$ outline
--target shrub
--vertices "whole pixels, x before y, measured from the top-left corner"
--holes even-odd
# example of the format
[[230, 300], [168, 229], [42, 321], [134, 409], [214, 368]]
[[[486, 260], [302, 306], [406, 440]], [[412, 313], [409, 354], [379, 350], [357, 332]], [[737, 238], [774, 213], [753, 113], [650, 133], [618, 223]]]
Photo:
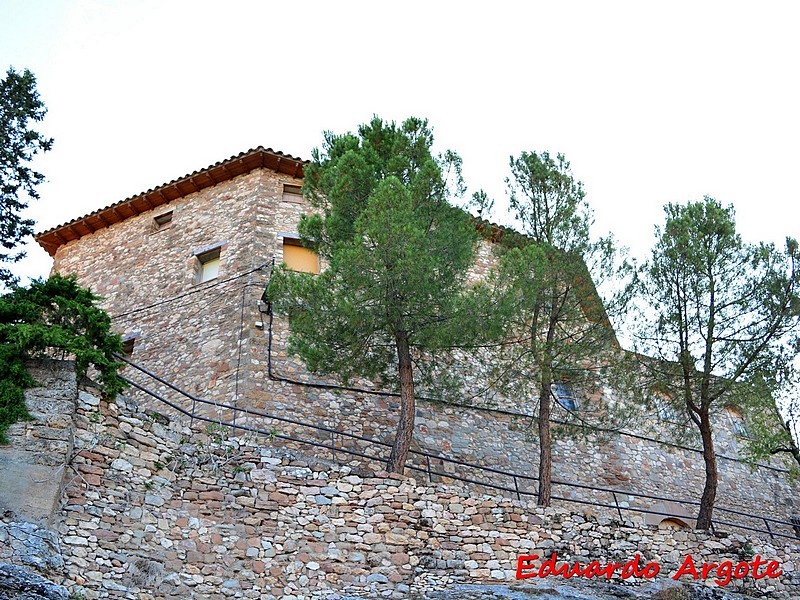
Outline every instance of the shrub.
[[50, 357], [70, 358], [75, 361], [77, 377], [85, 376], [90, 366], [97, 369], [101, 391], [108, 397], [114, 397], [126, 384], [116, 375], [120, 364], [114, 359], [113, 353], [122, 351], [120, 336], [110, 332], [111, 320], [107, 313], [94, 304], [100, 299], [90, 291], [79, 286], [74, 276], [65, 277], [55, 274], [47, 280], [35, 280], [27, 287], [14, 286], [9, 293], [0, 297], [0, 443], [9, 443], [5, 434], [9, 425], [21, 420], [32, 419], [25, 406], [24, 390], [37, 384], [27, 372], [25, 362], [31, 359]]

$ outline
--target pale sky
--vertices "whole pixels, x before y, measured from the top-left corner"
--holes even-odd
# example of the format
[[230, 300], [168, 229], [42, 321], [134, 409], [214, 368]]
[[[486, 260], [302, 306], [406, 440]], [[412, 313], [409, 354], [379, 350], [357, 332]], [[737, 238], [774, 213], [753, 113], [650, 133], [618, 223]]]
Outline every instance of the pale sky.
[[[399, 121], [411, 115], [429, 118], [440, 150], [451, 148], [462, 156], [469, 193], [483, 187], [503, 206], [509, 156], [524, 150], [563, 152], [582, 181], [597, 219], [596, 234], [611, 232], [638, 257], [652, 246], [654, 225], [663, 219], [662, 205], [713, 196], [736, 207], [740, 230], [747, 241], [782, 241], [786, 235], [800, 236], [800, 193], [795, 180], [800, 159], [800, 2], [432, 2], [250, 2], [66, 0], [0, 0], [0, 68], [32, 69], [49, 112], [41, 129], [55, 138], [55, 148], [34, 165], [48, 177], [31, 212], [39, 232], [259, 145], [305, 158], [322, 142], [322, 130], [351, 131], [374, 114]], [[47, 275], [52, 261], [36, 244], [29, 245], [29, 257], [14, 270], [24, 279]], [[501, 223], [509, 220], [498, 210], [493, 219]]]

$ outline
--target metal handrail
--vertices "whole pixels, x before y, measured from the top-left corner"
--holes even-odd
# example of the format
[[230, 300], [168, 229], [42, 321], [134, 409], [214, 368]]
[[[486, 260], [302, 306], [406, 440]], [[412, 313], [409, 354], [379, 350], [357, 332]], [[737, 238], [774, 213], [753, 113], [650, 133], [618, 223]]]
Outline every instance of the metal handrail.
[[[335, 436], [365, 442], [371, 446], [391, 447], [390, 443], [375, 439], [260, 411], [212, 401], [192, 395], [125, 357], [117, 355], [118, 359], [192, 401], [192, 411], [187, 410], [168, 399], [123, 375], [118, 375], [122, 380], [191, 419], [217, 424], [238, 430], [265, 435], [278, 439], [331, 450], [334, 458], [337, 452], [375, 461], [386, 461], [385, 457], [374, 455], [335, 445]], [[431, 483], [434, 475], [486, 488], [513, 493], [519, 500], [523, 496], [537, 497], [538, 493], [519, 488], [518, 481], [538, 481], [538, 477], [471, 463], [448, 457], [417, 450], [409, 450], [409, 455], [423, 457], [425, 466], [421, 467], [411, 463], [405, 468], [427, 474]], [[270, 419], [326, 433], [332, 437], [329, 444], [273, 432], [235, 423], [213, 418], [198, 414], [196, 410], [197, 403], [248, 415]], [[695, 506], [701, 505], [696, 501], [657, 496], [560, 480], [552, 480], [553, 484], [567, 487], [611, 494], [615, 504], [610, 504], [575, 498], [553, 495], [551, 499], [617, 510], [621, 518], [621, 510], [676, 518], [684, 520], [688, 516], [628, 506], [621, 506], [617, 500], [617, 494], [651, 500], [672, 502]], [[776, 536], [797, 541], [798, 535], [788, 535], [770, 530], [769, 522], [794, 528], [790, 522], [723, 507], [716, 506], [715, 510], [737, 515], [764, 522], [768, 529], [764, 530], [732, 522], [715, 520], [715, 524], [727, 526], [769, 535], [773, 540]], [[514, 488], [432, 469], [430, 463], [431, 459], [511, 478]]]

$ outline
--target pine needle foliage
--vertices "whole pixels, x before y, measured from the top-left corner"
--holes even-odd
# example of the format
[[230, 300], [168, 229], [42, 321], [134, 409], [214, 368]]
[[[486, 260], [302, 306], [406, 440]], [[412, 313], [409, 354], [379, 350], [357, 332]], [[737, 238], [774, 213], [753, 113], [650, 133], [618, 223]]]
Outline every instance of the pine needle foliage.
[[[22, 217], [21, 213], [28, 207], [27, 198], [38, 199], [36, 187], [45, 179], [42, 174], [32, 169], [29, 164], [37, 153], [51, 150], [53, 140], [32, 129], [31, 124], [43, 120], [47, 111], [36, 90], [36, 78], [27, 68], [19, 74], [10, 67], [4, 79], [0, 80], [0, 246], [0, 262], [16, 262], [25, 255], [14, 251], [24, 238], [33, 233], [34, 221]], [[8, 269], [0, 267], [0, 282], [15, 283], [16, 279]]]
[[280, 269], [273, 276], [270, 294], [277, 311], [288, 315], [291, 328], [290, 350], [300, 356], [311, 371], [338, 375], [344, 380], [357, 376], [395, 384], [400, 393], [400, 412], [396, 437], [387, 466], [390, 471], [402, 473], [414, 428], [415, 383], [426, 354], [458, 344], [480, 325], [470, 315], [466, 280], [479, 236], [468, 214], [448, 203], [451, 196], [463, 193], [459, 157], [450, 151], [437, 156], [431, 153], [433, 135], [425, 120], [410, 117], [399, 126], [376, 118], [360, 127], [357, 134], [326, 134], [322, 150], [316, 150], [305, 170], [303, 194], [317, 212], [301, 220], [299, 231], [305, 245], [316, 251], [327, 267], [317, 276]]
[[498, 310], [508, 329], [507, 339], [512, 340], [494, 359], [497, 373], [493, 378], [506, 396], [519, 398], [537, 405], [539, 449], [539, 482], [537, 500], [540, 505], [549, 506], [551, 497], [552, 443], [551, 419], [554, 411], [564, 420], [577, 425], [617, 426], [629, 415], [602, 400], [602, 372], [618, 346], [606, 309], [620, 301], [602, 303], [593, 280], [606, 282], [624, 278], [628, 267], [620, 263], [612, 238], [592, 239], [589, 232], [593, 219], [581, 182], [574, 177], [569, 161], [561, 154], [552, 155], [546, 152], [522, 152], [519, 157], [510, 157], [511, 176], [508, 180], [510, 206], [520, 226], [521, 234], [503, 235], [503, 245], [509, 248], [500, 258], [495, 277], [504, 294]]
[[653, 381], [673, 403], [676, 409], [687, 415], [702, 439], [705, 481], [696, 527], [700, 529], [710, 529], [717, 495], [718, 474], [713, 432], [720, 408], [758, 406], [757, 411], [774, 410], [770, 383], [791, 366], [800, 346], [800, 277], [798, 243], [789, 237], [784, 251], [771, 244], [748, 244], [737, 233], [733, 206], [724, 206], [713, 198], [705, 197], [702, 201], [665, 205], [665, 224], [657, 228], [657, 240], [650, 259], [642, 268], [636, 288], [643, 310], [634, 325], [637, 335], [637, 351], [661, 360], [643, 363]]

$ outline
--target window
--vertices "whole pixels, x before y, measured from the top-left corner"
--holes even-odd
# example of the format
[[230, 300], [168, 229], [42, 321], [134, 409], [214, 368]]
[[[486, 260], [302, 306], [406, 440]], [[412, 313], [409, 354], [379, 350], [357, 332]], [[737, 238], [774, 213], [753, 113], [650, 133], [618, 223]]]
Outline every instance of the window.
[[732, 409], [727, 409], [728, 416], [729, 416], [734, 434], [741, 437], [749, 438], [749, 432], [741, 414]]
[[578, 401], [570, 384], [566, 382], [553, 383], [551, 387], [551, 391], [557, 402], [565, 409], [573, 411], [578, 409]]
[[211, 280], [217, 278], [219, 274], [221, 250], [220, 246], [196, 255], [199, 263], [199, 267], [197, 274], [196, 283], [203, 283]]
[[132, 356], [134, 349], [136, 338], [135, 336], [130, 336], [122, 339], [122, 353], [125, 358], [129, 358]]
[[169, 228], [171, 224], [173, 216], [173, 211], [168, 211], [170, 212], [163, 213], [154, 217], [154, 231], [158, 231]]
[[282, 199], [286, 201], [298, 203], [302, 203], [303, 199], [301, 186], [298, 185], [284, 184], [283, 188], [283, 192]]
[[319, 258], [313, 251], [307, 248], [303, 247], [300, 239], [284, 235], [283, 240], [283, 261], [289, 269], [296, 271], [317, 274], [320, 272]]

